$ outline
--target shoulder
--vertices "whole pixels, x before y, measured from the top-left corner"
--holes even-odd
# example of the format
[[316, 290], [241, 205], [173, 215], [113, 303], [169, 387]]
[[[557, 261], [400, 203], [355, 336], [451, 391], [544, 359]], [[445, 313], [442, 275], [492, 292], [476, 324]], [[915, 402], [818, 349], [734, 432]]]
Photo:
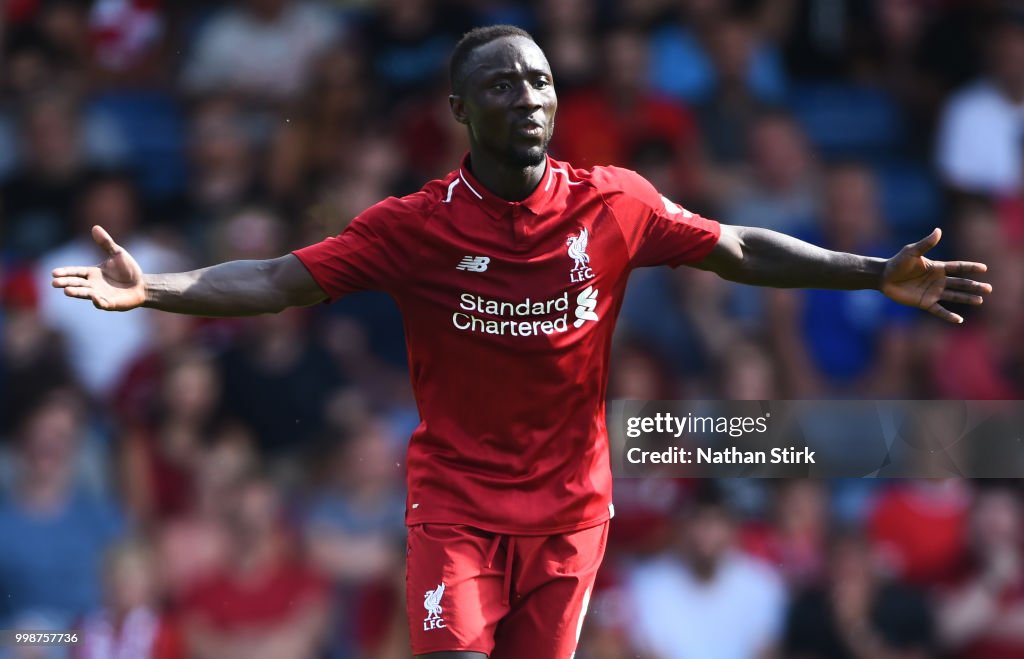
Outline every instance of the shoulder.
[[640, 201], [653, 205], [661, 205], [660, 195], [649, 181], [633, 170], [615, 166], [597, 166], [587, 169], [576, 169], [564, 163], [555, 162], [556, 166], [563, 167], [570, 172], [570, 178], [584, 183], [588, 189], [602, 196], [608, 201], [631, 200]]
[[564, 163], [556, 163], [557, 165], [568, 167], [575, 173], [577, 178], [588, 182], [594, 187], [603, 192], [618, 192], [629, 189], [643, 183], [647, 183], [645, 179], [633, 170], [611, 165], [595, 166], [588, 169], [576, 169]]
[[366, 209], [357, 216], [356, 221], [363, 222], [370, 222], [376, 225], [407, 229], [421, 226], [426, 223], [444, 201], [449, 177], [428, 182], [420, 191], [400, 197], [393, 196], [382, 200]]

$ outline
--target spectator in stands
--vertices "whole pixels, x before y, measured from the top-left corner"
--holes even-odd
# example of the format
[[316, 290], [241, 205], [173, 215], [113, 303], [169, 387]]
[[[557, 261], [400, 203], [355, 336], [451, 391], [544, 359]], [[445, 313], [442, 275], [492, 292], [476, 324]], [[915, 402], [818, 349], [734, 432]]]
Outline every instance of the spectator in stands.
[[77, 82], [57, 47], [42, 30], [30, 22], [22, 26], [12, 34], [6, 34], [3, 44], [5, 78], [0, 83], [9, 101], [23, 101], [35, 94], [49, 90], [60, 90], [68, 92], [74, 90]]
[[729, 181], [729, 185], [719, 192], [721, 215], [724, 220], [733, 224], [762, 227], [790, 234], [809, 232], [820, 212], [820, 197], [821, 175], [807, 139], [794, 119], [783, 111], [767, 110], [754, 120], [747, 135], [747, 151], [749, 158]]
[[740, 340], [719, 354], [718, 370], [720, 374], [718, 389], [725, 400], [778, 400], [781, 396], [780, 377], [776, 363], [766, 348], [758, 342]]
[[909, 481], [891, 484], [876, 500], [867, 520], [867, 532], [876, 552], [887, 570], [905, 583], [921, 586], [933, 586], [946, 582], [953, 574], [963, 558], [970, 500], [968, 485], [960, 479], [952, 478], [944, 480], [924, 481]]
[[20, 137], [20, 166], [0, 188], [0, 195], [5, 217], [0, 233], [0, 241], [5, 251], [10, 250], [24, 258], [34, 258], [78, 234], [73, 211], [78, 189], [89, 165], [112, 165], [123, 160], [125, 145], [118, 135], [109, 133], [104, 126], [85, 120], [71, 94], [53, 90], [32, 95], [22, 104], [17, 132]]
[[[784, 111], [768, 109], [760, 112], [749, 127], [744, 138], [747, 157], [736, 166], [723, 169], [718, 177], [708, 177], [717, 212], [725, 221], [733, 224], [758, 226], [796, 235], [809, 235], [822, 209], [822, 173], [806, 137], [792, 116]], [[692, 297], [699, 308], [692, 308], [690, 316], [695, 322], [706, 325], [701, 334], [714, 342], [724, 343], [734, 339], [726, 328], [739, 322], [747, 331], [760, 333], [765, 325], [766, 291], [755, 287], [748, 287], [704, 277], [709, 287], [718, 292], [720, 311], [716, 314], [704, 315], [710, 300], [702, 292]]]
[[[1024, 390], [1024, 350], [1019, 339], [1024, 328], [1024, 260], [993, 209], [992, 203], [964, 203], [955, 217], [955, 237], [958, 253], [961, 249], [967, 258], [984, 257], [991, 265], [993, 284], [1001, 293], [978, 311], [961, 332], [937, 331], [922, 348], [929, 396], [951, 399], [1011, 400], [1020, 398]], [[931, 361], [936, 355], [942, 355], [942, 369]]]
[[594, 82], [600, 75], [599, 63], [602, 58], [599, 51], [600, 41], [596, 38], [600, 17], [597, 4], [586, 0], [542, 0], [536, 3], [535, 13], [537, 29], [533, 32], [548, 57], [553, 71], [558, 70], [559, 93], [568, 93]]
[[414, 182], [444, 177], [451, 162], [459, 159], [469, 150], [468, 137], [464, 130], [459, 130], [460, 125], [451, 121], [448, 99], [449, 90], [447, 83], [442, 81], [435, 84], [429, 92], [422, 95], [414, 102], [407, 104], [396, 118], [400, 125], [396, 148], [401, 150], [406, 175], [399, 177], [405, 191], [414, 189]]
[[[751, 96], [765, 102], [781, 101], [785, 88], [785, 74], [777, 51], [768, 40], [764, 39], [754, 17], [739, 13], [730, 14], [726, 2], [719, 0], [680, 3], [683, 7], [681, 19], [654, 30], [651, 36], [651, 81], [655, 90], [694, 104], [706, 103], [724, 85], [738, 85], [747, 90]], [[723, 81], [722, 75], [735, 76], [736, 81]], [[714, 61], [724, 55], [728, 61]], [[723, 27], [729, 32], [720, 32]]]
[[586, 167], [630, 162], [643, 145], [661, 143], [674, 157], [672, 176], [669, 190], [691, 191], [696, 174], [694, 170], [698, 152], [698, 129], [695, 119], [686, 107], [673, 99], [652, 93], [647, 86], [647, 52], [643, 34], [635, 30], [617, 29], [603, 39], [601, 51], [604, 60], [599, 85], [561, 96], [559, 107], [559, 131], [551, 148], [560, 157]]
[[110, 549], [106, 557], [104, 573], [105, 593], [105, 607], [89, 613], [79, 624], [81, 644], [74, 650], [75, 659], [178, 659], [184, 656], [183, 640], [179, 629], [172, 618], [166, 616], [160, 611], [159, 567], [149, 546], [140, 539], [124, 541]]
[[609, 397], [619, 399], [642, 400], [669, 400], [681, 394], [671, 376], [671, 369], [667, 367], [665, 357], [656, 351], [649, 342], [631, 338], [627, 335], [617, 336], [616, 358], [610, 372], [609, 381]]
[[856, 34], [853, 53], [850, 59], [851, 71], [858, 83], [883, 88], [898, 101], [908, 118], [904, 128], [915, 155], [925, 156], [932, 148], [931, 141], [935, 126], [936, 114], [942, 97], [939, 76], [929, 62], [929, 33], [935, 23], [928, 14], [935, 14], [927, 4], [913, 0], [890, 0], [875, 3], [872, 22]]
[[255, 162], [256, 138], [255, 131], [240, 104], [223, 95], [209, 97], [198, 103], [191, 116], [188, 140], [188, 151], [192, 171], [185, 205], [187, 217], [184, 227], [191, 242], [198, 247], [207, 248], [212, 237], [209, 233], [211, 227], [217, 220], [249, 203], [259, 192], [258, 173]]
[[260, 477], [251, 477], [239, 486], [231, 503], [228, 524], [232, 557], [228, 564], [199, 583], [184, 602], [183, 621], [189, 656], [201, 659], [255, 659], [285, 657], [292, 659], [314, 659], [323, 648], [327, 631], [328, 609], [326, 584], [301, 558], [288, 531], [283, 527], [281, 494], [271, 482]]
[[[664, 366], [668, 371], [679, 371], [689, 374], [704, 370], [706, 356], [694, 327], [695, 318], [680, 311], [684, 302], [679, 293], [691, 284], [689, 277], [698, 271], [686, 272], [655, 268], [640, 268], [631, 273], [626, 296], [620, 313], [619, 334], [628, 337], [635, 344], [643, 343], [656, 355], [655, 359], [667, 362]], [[638, 142], [630, 156], [629, 167], [641, 174], [669, 199], [692, 199], [697, 204], [700, 193], [689, 186], [701, 186], [704, 176], [688, 167], [680, 168], [684, 159], [678, 155], [679, 144], [655, 138]], [[673, 398], [684, 394], [677, 391], [661, 397]], [[613, 370], [618, 360], [613, 360]]]
[[[790, 394], [796, 397], [811, 397], [827, 395], [900, 396], [907, 391], [909, 370], [907, 325], [911, 318], [897, 305], [852, 291], [801, 291], [775, 290], [770, 292], [773, 334], [779, 357], [786, 366]], [[865, 166], [847, 163], [834, 166], [827, 176], [823, 214], [818, 228], [803, 238], [832, 249], [880, 256], [890, 252], [877, 198], [875, 179]]]
[[100, 571], [102, 555], [121, 532], [122, 522], [119, 512], [111, 502], [85, 491], [77, 478], [85, 432], [83, 402], [72, 392], [55, 392], [36, 402], [25, 416], [17, 435], [13, 489], [0, 500], [0, 536], [3, 540], [3, 549], [0, 553], [0, 593], [0, 623], [5, 629], [24, 628], [18, 620], [31, 616], [48, 621], [59, 629], [66, 629], [78, 617], [100, 605]]
[[958, 579], [943, 593], [938, 611], [941, 633], [945, 644], [954, 656], [964, 659], [1009, 659], [1024, 655], [1024, 559], [1024, 506], [1021, 502], [1020, 492], [1004, 484], [992, 486], [980, 484], [972, 508], [970, 526], [970, 557]]
[[11, 435], [33, 403], [52, 390], [72, 385], [74, 381], [62, 335], [45, 325], [38, 311], [39, 295], [32, 271], [27, 268], [13, 268], [8, 272], [0, 271], [0, 439], [0, 444]]
[[716, 657], [721, 659], [769, 657], [778, 643], [785, 606], [785, 593], [781, 581], [769, 566], [740, 553], [736, 547], [733, 515], [713, 482], [704, 480], [685, 516], [682, 528], [684, 537], [682, 550], [640, 563], [628, 577], [630, 624], [634, 646], [641, 652], [667, 659], [681, 659], [689, 657]]
[[220, 396], [219, 374], [213, 362], [203, 354], [179, 353], [163, 374], [158, 401], [142, 423], [126, 428], [119, 445], [125, 503], [138, 522], [149, 528], [153, 523], [183, 514], [192, 508], [196, 477], [205, 444], [213, 433]]
[[344, 377], [319, 342], [306, 331], [305, 326], [309, 319], [308, 312], [299, 311], [255, 317], [245, 325], [244, 332], [221, 357], [219, 363], [223, 378], [225, 412], [252, 428], [262, 453], [279, 457], [286, 454], [294, 455], [306, 448], [321, 426], [325, 401], [333, 389], [344, 384]]
[[313, 61], [339, 37], [339, 27], [330, 13], [314, 3], [283, 0], [245, 0], [221, 10], [204, 25], [193, 46], [184, 70], [182, 82], [186, 90], [193, 93], [224, 92], [235, 93], [253, 103], [274, 105], [297, 97], [307, 83]]
[[[356, 151], [354, 144], [371, 118], [371, 95], [365, 92], [369, 83], [369, 64], [364, 50], [353, 44], [343, 43], [332, 48], [316, 61], [311, 82], [305, 95], [303, 125], [306, 132], [304, 138], [308, 155], [309, 175], [313, 177], [314, 183], [329, 179], [334, 173], [348, 164], [346, 156]], [[441, 110], [448, 109], [446, 103]]]
[[111, 410], [122, 428], [136, 427], [151, 421], [153, 411], [158, 409], [166, 372], [179, 356], [197, 350], [198, 339], [193, 338], [198, 320], [188, 316], [167, 314], [156, 314], [150, 318], [149, 333], [152, 342], [149, 348], [127, 366], [111, 397]]
[[166, 51], [168, 22], [162, 0], [101, 0], [93, 3], [89, 14], [88, 23], [93, 69], [98, 82], [117, 85], [133, 84], [152, 88], [158, 82], [164, 85], [168, 82], [169, 64]]
[[1020, 339], [1024, 330], [1024, 263], [1019, 253], [1000, 251], [997, 244], [997, 258], [992, 261], [992, 287], [997, 287], [1001, 294], [984, 307], [964, 332], [942, 332], [931, 349], [930, 355], [942, 355], [943, 369], [931, 362], [927, 372], [937, 397], [957, 399], [1020, 400], [1024, 393], [1024, 352]]
[[830, 0], [796, 0], [785, 3], [775, 3], [781, 13], [786, 70], [796, 77], [802, 79], [835, 79], [849, 76], [860, 37], [871, 29], [871, 4], [852, 1], [844, 1], [829, 5]]
[[990, 36], [988, 75], [956, 94], [947, 103], [937, 140], [937, 164], [947, 184], [959, 191], [1003, 195], [1015, 193], [1024, 185], [1024, 150], [1021, 146], [1024, 127], [1024, 69], [1024, 9], [1010, 5], [998, 14]]
[[785, 656], [802, 659], [873, 659], [883, 657], [894, 659], [927, 659], [934, 656], [935, 634], [931, 613], [921, 592], [885, 581], [873, 561], [870, 546], [864, 539], [856, 535], [840, 533], [833, 540], [829, 555], [828, 574], [824, 584], [798, 593], [787, 614], [784, 648]]
[[162, 522], [155, 530], [155, 548], [158, 555], [163, 588], [170, 603], [176, 607], [183, 603], [187, 594], [193, 591], [197, 584], [210, 575], [225, 570], [233, 555], [226, 522], [238, 487], [246, 475], [253, 471], [258, 459], [255, 449], [255, 441], [245, 427], [238, 424], [225, 424], [210, 438], [209, 445], [204, 447], [193, 482], [194, 489], [190, 497], [193, 506], [184, 513]]
[[335, 581], [333, 636], [333, 655], [342, 657], [374, 655], [389, 631], [388, 623], [396, 616], [404, 615], [404, 592], [392, 576], [402, 571], [405, 536], [404, 519], [405, 503], [399, 463], [399, 445], [380, 420], [370, 420], [342, 442], [335, 441], [325, 465], [326, 480], [314, 494], [306, 512], [305, 534], [313, 564]]
[[[144, 310], [129, 315], [112, 316], [91, 308], [82, 308], [63, 296], [49, 294], [41, 297], [40, 311], [47, 324], [63, 333], [68, 343], [72, 365], [77, 376], [91, 394], [103, 398], [110, 392], [130, 362], [145, 350], [151, 340], [148, 334], [149, 313]], [[120, 172], [99, 172], [88, 179], [75, 203], [78, 230], [75, 238], [41, 257], [35, 271], [38, 290], [48, 290], [52, 268], [71, 259], [75, 262], [98, 262], [103, 255], [89, 238], [89, 227], [98, 224], [111, 228], [124, 237], [125, 245], [140, 263], [156, 272], [167, 271], [184, 265], [184, 260], [175, 253], [136, 231], [140, 211], [134, 183], [127, 174]], [[98, 334], [110, 339], [99, 343], [94, 340]]]
[[760, 90], [750, 83], [750, 71], [757, 65], [758, 45], [757, 27], [754, 22], [737, 15], [723, 17], [711, 23], [706, 36], [708, 52], [715, 74], [716, 83], [698, 105], [698, 115], [710, 158], [717, 163], [736, 164], [747, 156], [744, 138], [762, 107], [769, 103], [781, 102], [781, 89]]
[[23, 160], [19, 158], [19, 121], [17, 104], [51, 86], [60, 75], [55, 49], [38, 30], [26, 26], [9, 35], [5, 33], [1, 46], [0, 72], [4, 73], [0, 81], [0, 87], [5, 99], [0, 105], [0, 181], [4, 181], [15, 172], [17, 167], [24, 167]]
[[741, 544], [746, 551], [777, 567], [789, 587], [796, 588], [814, 584], [823, 574], [828, 533], [828, 498], [826, 490], [820, 481], [795, 479], [782, 482], [773, 492], [770, 523], [760, 524], [756, 522], [745, 524], [741, 536]]
[[388, 0], [376, 4], [362, 33], [369, 50], [368, 59], [373, 68], [374, 86], [380, 95], [376, 100], [391, 110], [396, 104], [430, 88], [435, 80], [442, 76], [450, 49], [462, 34], [472, 27], [472, 14], [466, 11], [444, 11], [437, 0]]

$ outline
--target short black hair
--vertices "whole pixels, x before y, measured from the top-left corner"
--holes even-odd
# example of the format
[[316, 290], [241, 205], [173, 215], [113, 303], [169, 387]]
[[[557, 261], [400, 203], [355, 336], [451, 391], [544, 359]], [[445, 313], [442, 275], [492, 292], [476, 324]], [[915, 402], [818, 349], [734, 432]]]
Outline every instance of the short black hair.
[[466, 63], [473, 51], [480, 47], [498, 39], [508, 37], [521, 37], [535, 42], [533, 37], [527, 31], [512, 25], [501, 24], [475, 28], [464, 34], [455, 46], [450, 58], [449, 71], [451, 89], [453, 93], [461, 92], [466, 76], [464, 69]]

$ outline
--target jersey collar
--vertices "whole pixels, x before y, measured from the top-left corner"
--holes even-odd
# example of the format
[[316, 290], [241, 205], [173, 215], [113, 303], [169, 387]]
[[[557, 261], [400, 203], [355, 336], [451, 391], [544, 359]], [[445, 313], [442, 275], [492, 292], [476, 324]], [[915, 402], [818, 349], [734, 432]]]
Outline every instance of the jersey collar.
[[528, 197], [518, 202], [509, 201], [497, 196], [489, 190], [473, 176], [468, 166], [470, 156], [468, 152], [463, 157], [458, 173], [458, 177], [466, 187], [469, 194], [483, 206], [500, 216], [516, 208], [523, 208], [535, 215], [539, 215], [545, 206], [553, 196], [559, 183], [558, 177], [552, 176], [557, 165], [550, 156], [546, 155], [546, 169], [541, 181]]

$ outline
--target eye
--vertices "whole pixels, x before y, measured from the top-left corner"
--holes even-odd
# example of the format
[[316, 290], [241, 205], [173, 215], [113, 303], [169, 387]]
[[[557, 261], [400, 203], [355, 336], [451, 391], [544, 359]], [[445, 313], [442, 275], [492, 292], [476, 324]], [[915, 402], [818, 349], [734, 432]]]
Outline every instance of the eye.
[[499, 81], [492, 85], [492, 89], [503, 91], [510, 89], [511, 85], [506, 81]]
[[535, 88], [542, 89], [552, 86], [549, 80], [541, 78], [543, 79], [537, 79], [534, 83]]

